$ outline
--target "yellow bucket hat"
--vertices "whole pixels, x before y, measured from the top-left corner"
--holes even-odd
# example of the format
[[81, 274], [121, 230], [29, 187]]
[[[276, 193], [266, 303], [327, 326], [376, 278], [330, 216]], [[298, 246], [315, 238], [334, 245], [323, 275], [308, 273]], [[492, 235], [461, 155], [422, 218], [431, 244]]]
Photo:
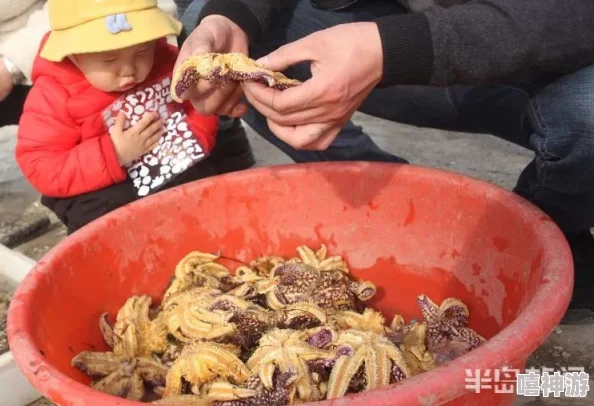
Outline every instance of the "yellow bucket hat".
[[48, 0], [51, 32], [39, 55], [45, 59], [56, 62], [62, 61], [64, 57], [75, 54], [100, 52], [120, 49], [171, 35], [180, 35], [182, 24], [159, 8], [156, 0]]

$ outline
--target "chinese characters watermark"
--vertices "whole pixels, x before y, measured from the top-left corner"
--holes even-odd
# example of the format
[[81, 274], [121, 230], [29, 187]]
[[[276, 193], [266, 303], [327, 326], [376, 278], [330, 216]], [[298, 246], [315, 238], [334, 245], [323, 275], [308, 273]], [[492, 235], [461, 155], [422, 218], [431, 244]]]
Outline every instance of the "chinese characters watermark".
[[589, 390], [589, 374], [585, 372], [583, 367], [573, 367], [563, 368], [559, 371], [551, 368], [543, 367], [539, 370], [534, 368], [526, 369], [525, 373], [520, 373], [520, 370], [504, 367], [500, 369], [472, 370], [466, 370], [466, 389], [472, 390], [476, 393], [486, 390], [491, 390], [497, 393], [515, 393], [522, 396], [529, 396], [558, 397], [562, 396], [569, 397], [586, 397]]

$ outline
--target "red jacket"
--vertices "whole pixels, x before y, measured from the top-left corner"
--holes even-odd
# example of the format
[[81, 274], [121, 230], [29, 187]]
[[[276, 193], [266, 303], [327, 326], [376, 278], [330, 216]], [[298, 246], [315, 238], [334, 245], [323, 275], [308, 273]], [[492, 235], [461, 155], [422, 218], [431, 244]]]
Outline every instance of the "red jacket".
[[[119, 165], [102, 112], [122, 95], [117, 93], [106, 93], [92, 87], [74, 64], [68, 58], [59, 63], [49, 62], [38, 55], [34, 63], [32, 78], [34, 84], [25, 103], [19, 126], [16, 150], [16, 159], [24, 175], [34, 187], [44, 195], [52, 197], [69, 197], [100, 189], [124, 181], [127, 176], [126, 169]], [[216, 116], [202, 116], [187, 102], [182, 106], [186, 112], [189, 128], [201, 141], [206, 152], [210, 151], [214, 146], [218, 123]], [[149, 83], [171, 74], [179, 50], [162, 39], [157, 43], [154, 69], [144, 83]]]

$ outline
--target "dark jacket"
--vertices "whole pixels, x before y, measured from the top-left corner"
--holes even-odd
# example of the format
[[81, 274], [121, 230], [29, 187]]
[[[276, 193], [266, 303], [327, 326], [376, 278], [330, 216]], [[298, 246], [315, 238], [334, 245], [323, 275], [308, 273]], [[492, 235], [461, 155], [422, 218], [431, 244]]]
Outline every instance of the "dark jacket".
[[[566, 74], [594, 64], [594, 0], [394, 0], [406, 6], [410, 12], [377, 18], [384, 55], [384, 73], [380, 86], [401, 85], [422, 85], [443, 86], [459, 84], [480, 85], [509, 82], [519, 80], [533, 80]], [[257, 41], [264, 35], [282, 4], [282, 0], [208, 0], [199, 19], [212, 14], [221, 14], [236, 22], [248, 35], [251, 41]]]

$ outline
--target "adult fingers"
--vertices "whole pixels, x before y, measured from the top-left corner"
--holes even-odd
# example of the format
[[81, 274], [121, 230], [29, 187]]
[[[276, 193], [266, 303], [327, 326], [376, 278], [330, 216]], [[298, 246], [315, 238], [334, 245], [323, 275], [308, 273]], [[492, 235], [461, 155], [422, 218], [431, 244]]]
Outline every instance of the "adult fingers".
[[340, 126], [336, 126], [331, 128], [324, 132], [322, 136], [321, 136], [311, 143], [304, 146], [302, 149], [307, 150], [314, 150], [321, 151], [327, 149], [330, 145], [336, 138], [340, 132], [342, 127]]
[[323, 106], [325, 103], [325, 93], [327, 93], [327, 86], [322, 78], [313, 77], [300, 85], [280, 91], [281, 90], [271, 89], [260, 83], [252, 82], [243, 82], [242, 85], [246, 96], [254, 106], [261, 110], [262, 114], [266, 111], [272, 117], [279, 118], [295, 112], [301, 112]]
[[211, 84], [206, 81], [199, 81], [197, 85], [192, 88], [188, 91], [188, 98], [197, 111], [202, 114], [207, 115], [215, 113], [230, 99], [235, 92], [238, 86], [238, 84], [234, 82], [228, 82], [221, 85], [215, 85]]
[[317, 141], [335, 128], [334, 123], [318, 123], [299, 126], [282, 126], [270, 120], [267, 120], [270, 129], [277, 137], [296, 149], [318, 150], [325, 145], [329, 145], [327, 138], [322, 142]]
[[212, 52], [215, 43], [215, 39], [210, 31], [202, 29], [199, 25], [188, 37], [181, 47], [174, 65], [174, 71], [176, 71], [179, 65], [183, 63], [187, 58], [193, 55], [198, 55], [204, 53]]
[[246, 96], [249, 102], [262, 114], [278, 124], [285, 126], [292, 126], [308, 124], [316, 122], [325, 121], [329, 120], [327, 106], [322, 105], [316, 106], [312, 103], [308, 103], [312, 106], [310, 107], [303, 105], [296, 107], [290, 111], [279, 109], [277, 101], [283, 94], [291, 89], [281, 91], [267, 88], [264, 85], [252, 83], [252, 84], [245, 83], [244, 86]]
[[305, 61], [311, 61], [315, 59], [315, 53], [316, 45], [315, 41], [316, 33], [282, 46], [265, 56], [257, 60], [256, 63], [265, 68], [274, 71], [283, 71], [295, 64]]

